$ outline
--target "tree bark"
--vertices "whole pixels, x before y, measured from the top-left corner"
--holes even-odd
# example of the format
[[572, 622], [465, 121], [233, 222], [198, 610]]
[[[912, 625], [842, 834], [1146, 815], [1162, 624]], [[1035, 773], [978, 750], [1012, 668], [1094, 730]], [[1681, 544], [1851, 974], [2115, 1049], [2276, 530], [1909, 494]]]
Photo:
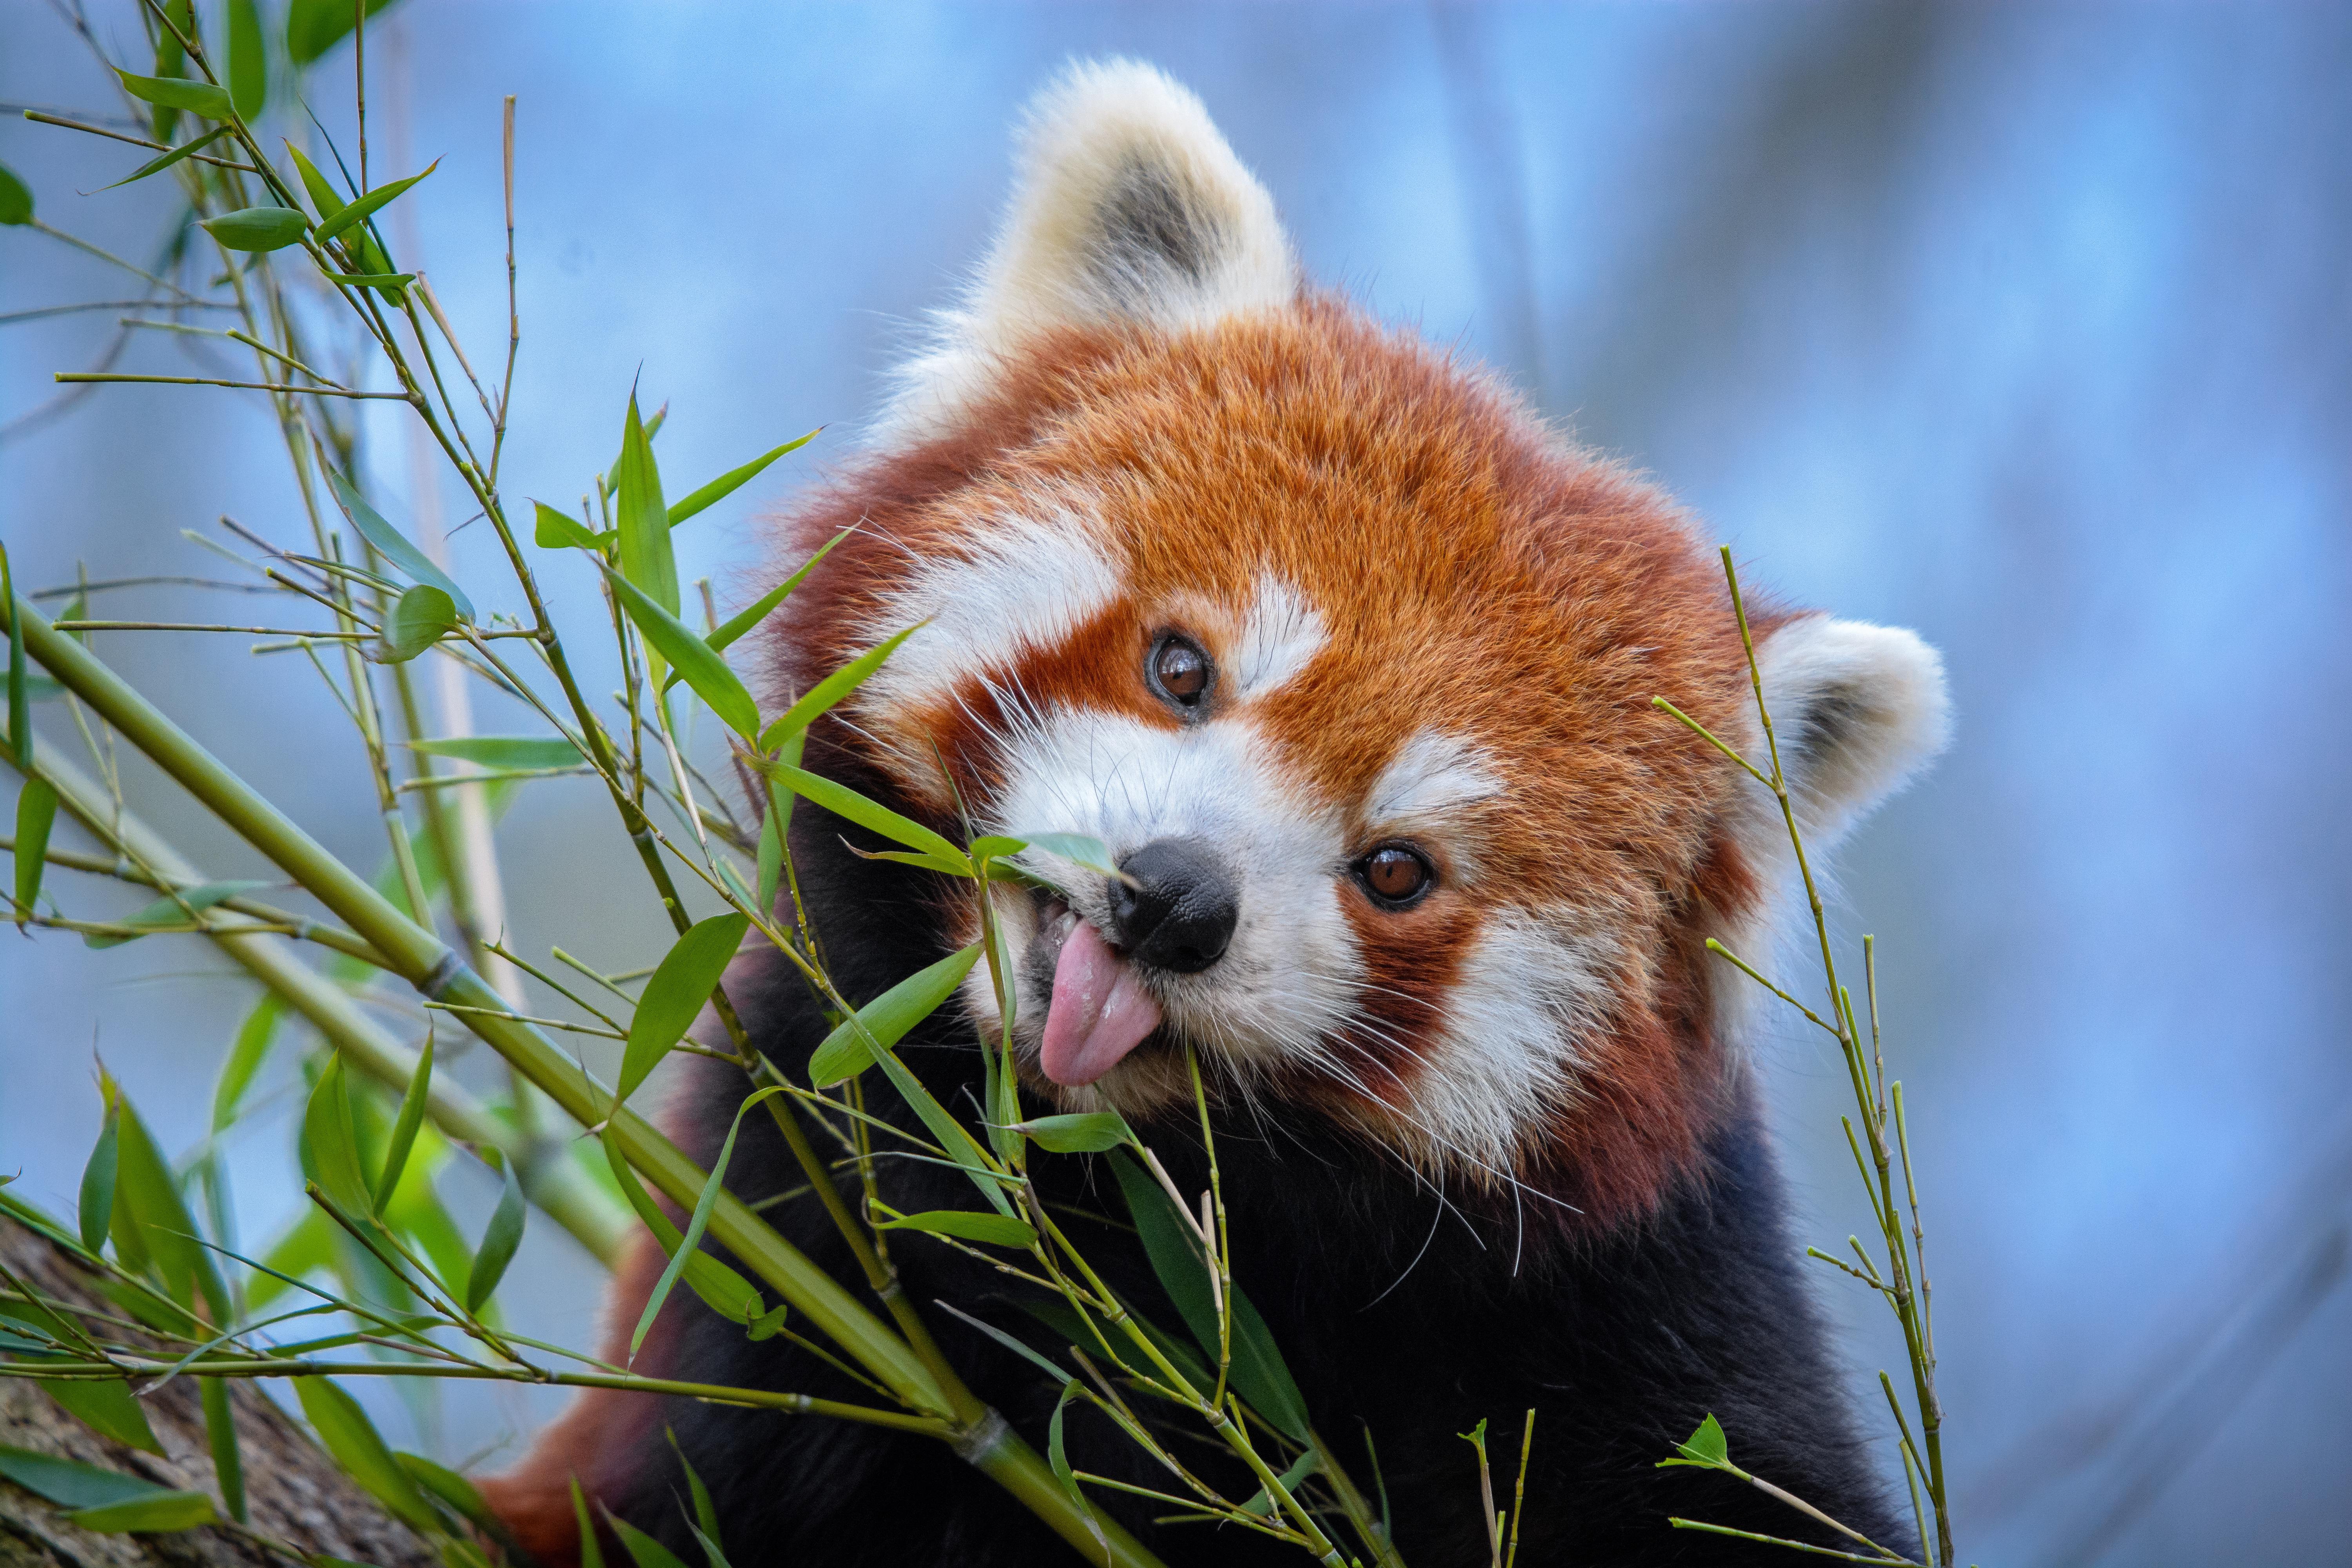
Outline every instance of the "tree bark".
[[[251, 1527], [301, 1549], [380, 1568], [438, 1568], [438, 1557], [416, 1533], [387, 1513], [248, 1380], [231, 1386]], [[0, 1375], [0, 1443], [97, 1465], [173, 1489], [206, 1491], [219, 1500], [195, 1379], [180, 1377], [141, 1402], [164, 1453], [161, 1458], [102, 1437], [55, 1404], [35, 1381]], [[65, 1522], [67, 1510], [0, 1478], [0, 1568], [295, 1568], [285, 1557], [218, 1526], [159, 1534], [97, 1534]], [[0, 1211], [0, 1257], [19, 1279], [47, 1296], [113, 1312], [82, 1263]]]

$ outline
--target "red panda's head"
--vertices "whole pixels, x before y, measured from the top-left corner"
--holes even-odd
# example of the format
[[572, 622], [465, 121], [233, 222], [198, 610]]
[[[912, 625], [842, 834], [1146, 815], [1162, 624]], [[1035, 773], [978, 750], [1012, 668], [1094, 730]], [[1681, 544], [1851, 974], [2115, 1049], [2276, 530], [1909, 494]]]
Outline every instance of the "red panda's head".
[[[1689, 1159], [1727, 1083], [1718, 981], [1699, 949], [1707, 934], [1754, 940], [1790, 859], [1776, 810], [1729, 762], [1651, 704], [1661, 696], [1737, 745], [1760, 746], [1747, 666], [1717, 561], [1666, 498], [1548, 428], [1492, 378], [1303, 284], [1271, 202], [1187, 92], [1144, 66], [1079, 68], [1039, 100], [1012, 212], [968, 299], [907, 375], [872, 456], [801, 520], [803, 542], [863, 524], [795, 605], [787, 661], [801, 682], [902, 627], [925, 623], [848, 704], [835, 739], [942, 820], [961, 802], [982, 832], [1086, 834], [1108, 846], [1125, 881], [1032, 851], [1061, 895], [1000, 888], [1026, 1081], [1067, 1109], [1160, 1110], [1186, 1092], [1185, 1043], [1227, 1092], [1354, 1128], [1425, 1170], [1478, 1183], [1543, 1178], [1589, 1208], [1636, 1210]], [[1757, 616], [1763, 682], [1811, 842], [1831, 840], [1942, 744], [1947, 708], [1937, 657], [1909, 632], [1774, 612]], [[998, 1005], [978, 972], [968, 1001], [990, 1020]]]

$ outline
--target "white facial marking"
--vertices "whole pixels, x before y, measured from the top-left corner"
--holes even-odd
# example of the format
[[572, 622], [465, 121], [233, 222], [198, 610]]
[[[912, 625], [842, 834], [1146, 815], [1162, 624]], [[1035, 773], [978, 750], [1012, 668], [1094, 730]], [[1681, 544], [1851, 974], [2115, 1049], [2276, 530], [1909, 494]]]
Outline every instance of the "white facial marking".
[[1504, 909], [1488, 915], [1448, 993], [1448, 1006], [1422, 1070], [1409, 1077], [1409, 1137], [1417, 1131], [1438, 1154], [1467, 1159], [1489, 1173], [1507, 1172], [1528, 1130], [1574, 1094], [1578, 1041], [1605, 1019], [1617, 954], [1600, 921], [1572, 909], [1529, 911]]
[[[1112, 713], [1054, 710], [1013, 720], [1004, 740], [1008, 775], [1001, 799], [990, 809], [990, 832], [1078, 832], [1102, 840], [1115, 859], [1160, 837], [1192, 837], [1216, 847], [1240, 887], [1240, 920], [1224, 956], [1200, 974], [1154, 974], [1152, 987], [1177, 1033], [1219, 1050], [1244, 1073], [1311, 1054], [1347, 1015], [1360, 982], [1361, 965], [1340, 900], [1345, 843], [1339, 813], [1315, 810], [1269, 763], [1268, 746], [1246, 719], [1224, 719], [1174, 731]], [[1066, 889], [1077, 913], [1108, 930], [1106, 879], [1057, 858], [1038, 855], [1038, 868]], [[1034, 933], [1007, 925], [1009, 956], [1016, 970]], [[1043, 1024], [1043, 1010], [1024, 992], [1020, 1009], [1024, 1034]], [[1129, 1061], [1114, 1069], [1102, 1087], [1117, 1095], [1122, 1075], [1146, 1064]]]
[[1038, 496], [1034, 507], [964, 530], [958, 543], [925, 559], [895, 588], [866, 630], [874, 642], [927, 620], [860, 689], [856, 703], [870, 712], [945, 698], [964, 679], [1008, 668], [1027, 651], [1052, 647], [1117, 599], [1119, 581], [1090, 530], [1091, 498], [1072, 492]]
[[1505, 786], [1488, 754], [1476, 746], [1440, 731], [1424, 728], [1409, 737], [1370, 788], [1367, 797], [1367, 815], [1373, 825], [1395, 826], [1442, 819], [1465, 806], [1502, 795]]
[[1255, 598], [1234, 652], [1232, 673], [1235, 695], [1244, 699], [1266, 696], [1300, 672], [1328, 640], [1322, 617], [1294, 584], [1266, 573], [1256, 578]]

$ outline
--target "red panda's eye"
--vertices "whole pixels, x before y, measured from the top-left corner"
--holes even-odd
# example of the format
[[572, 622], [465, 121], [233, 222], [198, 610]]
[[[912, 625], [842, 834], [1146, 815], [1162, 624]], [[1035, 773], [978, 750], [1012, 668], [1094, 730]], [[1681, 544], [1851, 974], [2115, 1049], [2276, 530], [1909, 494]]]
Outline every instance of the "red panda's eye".
[[1150, 663], [1150, 682], [1164, 698], [1186, 710], [1196, 707], [1205, 696], [1213, 679], [1213, 668], [1205, 652], [1196, 644], [1186, 638], [1172, 636], [1162, 638], [1154, 648]]
[[1423, 853], [1408, 846], [1388, 845], [1376, 849], [1358, 862], [1355, 868], [1360, 880], [1378, 902], [1391, 907], [1402, 907], [1416, 901], [1435, 881], [1435, 869]]

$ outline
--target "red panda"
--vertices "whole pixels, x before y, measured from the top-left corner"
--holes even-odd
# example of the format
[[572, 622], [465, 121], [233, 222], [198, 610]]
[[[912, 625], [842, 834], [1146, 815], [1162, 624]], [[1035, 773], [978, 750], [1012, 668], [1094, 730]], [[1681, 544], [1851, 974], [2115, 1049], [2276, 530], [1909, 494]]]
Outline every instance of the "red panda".
[[[1530, 1564], [1782, 1561], [1778, 1549], [1669, 1529], [1670, 1514], [1812, 1540], [1811, 1521], [1718, 1476], [1654, 1467], [1710, 1411], [1746, 1465], [1884, 1543], [1908, 1543], [1852, 1420], [1791, 1245], [1740, 1034], [1743, 1000], [1703, 943], [1762, 950], [1791, 865], [1777, 809], [1721, 755], [1651, 705], [1660, 696], [1736, 743], [1760, 744], [1746, 659], [1717, 563], [1671, 500], [1545, 426], [1496, 379], [1304, 282], [1272, 203], [1188, 92], [1140, 64], [1077, 67], [1034, 106], [1011, 213], [967, 297], [908, 367], [866, 455], [790, 518], [788, 553], [856, 526], [791, 603], [771, 648], [772, 689], [799, 691], [890, 633], [920, 626], [810, 742], [808, 764], [946, 831], [1084, 833], [1108, 847], [1126, 879], [1051, 861], [1057, 894], [1000, 887], [1023, 1085], [1034, 1105], [1124, 1111], [1190, 1187], [1205, 1186], [1183, 1047], [1208, 1074], [1241, 1279], [1270, 1324], [1322, 1432], [1374, 1444], [1402, 1556], [1418, 1568], [1489, 1559], [1465, 1427], [1538, 1411], [1520, 1544]], [[930, 1438], [712, 1406], [591, 1393], [490, 1492], [520, 1540], [546, 1563], [577, 1561], [569, 1480], [695, 1562], [675, 1443], [711, 1489], [732, 1564], [1026, 1563], [1066, 1550], [992, 1483]], [[1939, 659], [1912, 633], [1775, 609], [1755, 615], [1761, 672], [1808, 838], [1824, 847], [1936, 752], [1948, 727]], [[975, 937], [977, 910], [927, 871], [856, 855], [881, 843], [803, 803], [791, 826], [802, 891], [843, 992], [860, 1002]], [[673, 1299], [636, 1364], [667, 1377], [860, 1396], [811, 1354]], [[795, 1072], [828, 1025], [781, 961], [747, 952], [728, 988], [769, 1057]], [[982, 972], [907, 1045], [942, 1101], [965, 1103], [998, 1003]], [[935, 1331], [980, 1395], [1036, 1439], [1055, 1392], [1004, 1348], [941, 1314]], [[1001, 1278], [945, 1247], [895, 1248], [903, 1288], [1018, 1326]], [[1244, 1531], [1152, 1522], [1150, 1503], [1105, 1489], [1097, 1500], [1171, 1563], [1277, 1561]], [[732, 1068], [693, 1060], [671, 1121], [691, 1152], [709, 1158], [743, 1091]], [[747, 1124], [730, 1183], [755, 1199], [799, 1183], [781, 1142]], [[965, 1206], [959, 1176], [909, 1161], [887, 1167], [884, 1193], [900, 1210]], [[768, 1211], [793, 1240], [846, 1281], [857, 1277], [813, 1203]], [[1078, 1468], [1151, 1480], [1126, 1437], [1076, 1421]], [[1067, 1157], [1043, 1177], [1079, 1207], [1099, 1203], [1099, 1164]], [[624, 1274], [614, 1321], [636, 1320], [651, 1265]]]

